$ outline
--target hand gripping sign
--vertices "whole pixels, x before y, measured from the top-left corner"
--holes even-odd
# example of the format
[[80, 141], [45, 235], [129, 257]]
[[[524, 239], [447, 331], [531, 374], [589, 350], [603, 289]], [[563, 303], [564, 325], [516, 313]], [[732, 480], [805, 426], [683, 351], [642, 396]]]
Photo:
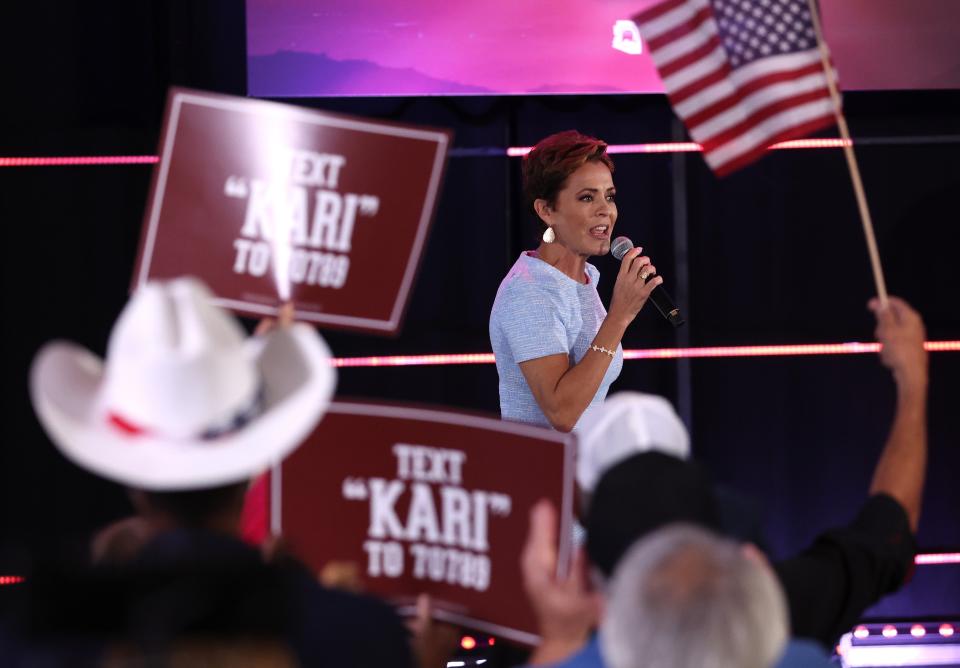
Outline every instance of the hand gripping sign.
[[169, 96], [158, 164], [146, 212], [133, 288], [152, 280], [189, 274], [200, 277], [212, 288], [220, 305], [251, 316], [274, 315], [280, 302], [294, 301], [298, 319], [331, 326], [394, 334], [399, 328], [433, 215], [450, 138], [447, 131], [361, 119], [263, 101], [174, 88]]
[[403, 607], [413, 604], [418, 593], [431, 593], [437, 618], [532, 645], [536, 640], [535, 618], [525, 598], [520, 563], [531, 508], [540, 498], [549, 498], [561, 512], [559, 559], [561, 572], [566, 569], [570, 554], [573, 476], [573, 438], [538, 427], [453, 412], [361, 403], [334, 402], [318, 429], [271, 475], [271, 518], [274, 532], [284, 537], [295, 554], [317, 573], [332, 564], [352, 564], [360, 574], [365, 588]]

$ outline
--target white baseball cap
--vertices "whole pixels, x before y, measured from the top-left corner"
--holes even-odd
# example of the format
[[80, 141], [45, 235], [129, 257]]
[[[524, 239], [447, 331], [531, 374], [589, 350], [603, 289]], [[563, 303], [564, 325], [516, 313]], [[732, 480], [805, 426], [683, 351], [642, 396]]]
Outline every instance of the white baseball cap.
[[581, 489], [588, 492], [592, 491], [604, 472], [619, 462], [634, 454], [650, 450], [657, 450], [682, 459], [688, 459], [690, 454], [689, 435], [684, 425], [670, 403], [662, 396], [627, 391], [611, 395], [601, 404], [586, 412], [577, 425], [578, 456], [577, 461], [577, 481]]

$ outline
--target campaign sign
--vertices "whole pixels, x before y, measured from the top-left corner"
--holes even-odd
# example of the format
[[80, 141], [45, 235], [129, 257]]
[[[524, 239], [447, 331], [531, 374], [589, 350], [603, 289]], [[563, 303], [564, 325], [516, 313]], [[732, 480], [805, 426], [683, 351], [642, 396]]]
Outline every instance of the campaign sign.
[[539, 427], [446, 411], [335, 401], [313, 434], [272, 473], [271, 518], [274, 532], [284, 536], [294, 553], [318, 574], [330, 563], [354, 563], [362, 578], [365, 590], [383, 596], [408, 613], [421, 592], [433, 597], [436, 618], [533, 645], [537, 640], [535, 619], [524, 593], [519, 560], [528, 529], [529, 509], [541, 498], [549, 498], [561, 512], [558, 530], [560, 571], [565, 573], [570, 555], [573, 477], [573, 438]]
[[450, 136], [447, 131], [354, 118], [270, 102], [174, 88], [168, 100], [165, 123], [133, 281], [134, 290], [150, 280], [194, 274], [210, 285], [220, 305], [253, 316], [274, 315], [281, 302], [294, 301], [298, 319], [323, 325], [386, 333], [398, 331], [426, 240], [440, 186]]

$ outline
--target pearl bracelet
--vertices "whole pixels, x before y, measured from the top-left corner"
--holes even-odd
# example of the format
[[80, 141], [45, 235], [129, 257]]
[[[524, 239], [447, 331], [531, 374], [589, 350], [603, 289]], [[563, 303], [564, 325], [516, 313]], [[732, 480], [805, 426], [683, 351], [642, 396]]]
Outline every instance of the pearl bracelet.
[[589, 348], [594, 351], [603, 353], [608, 355], [611, 357], [615, 357], [615, 351], [609, 350], [604, 347], [590, 344]]

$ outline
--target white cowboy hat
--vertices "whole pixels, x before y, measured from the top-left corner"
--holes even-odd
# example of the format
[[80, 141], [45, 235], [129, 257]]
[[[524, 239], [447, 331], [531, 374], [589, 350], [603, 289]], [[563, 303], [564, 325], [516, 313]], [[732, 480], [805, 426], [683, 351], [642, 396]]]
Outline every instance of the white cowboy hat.
[[670, 403], [661, 396], [628, 391], [611, 395], [600, 405], [587, 412], [577, 425], [578, 454], [576, 475], [578, 484], [583, 491], [591, 492], [604, 472], [619, 462], [642, 451], [655, 450], [683, 459], [690, 458], [689, 433]]
[[46, 344], [34, 358], [30, 379], [31, 399], [40, 421], [58, 448], [78, 465], [104, 477], [137, 488], [156, 491], [190, 490], [242, 481], [270, 467], [298, 446], [311, 432], [324, 413], [334, 391], [336, 376], [328, 347], [312, 327], [300, 324], [274, 331], [268, 337], [247, 339], [237, 321], [211, 303], [213, 295], [196, 279], [186, 278], [146, 285], [134, 295], [112, 328], [105, 362], [76, 344], [60, 341]]

